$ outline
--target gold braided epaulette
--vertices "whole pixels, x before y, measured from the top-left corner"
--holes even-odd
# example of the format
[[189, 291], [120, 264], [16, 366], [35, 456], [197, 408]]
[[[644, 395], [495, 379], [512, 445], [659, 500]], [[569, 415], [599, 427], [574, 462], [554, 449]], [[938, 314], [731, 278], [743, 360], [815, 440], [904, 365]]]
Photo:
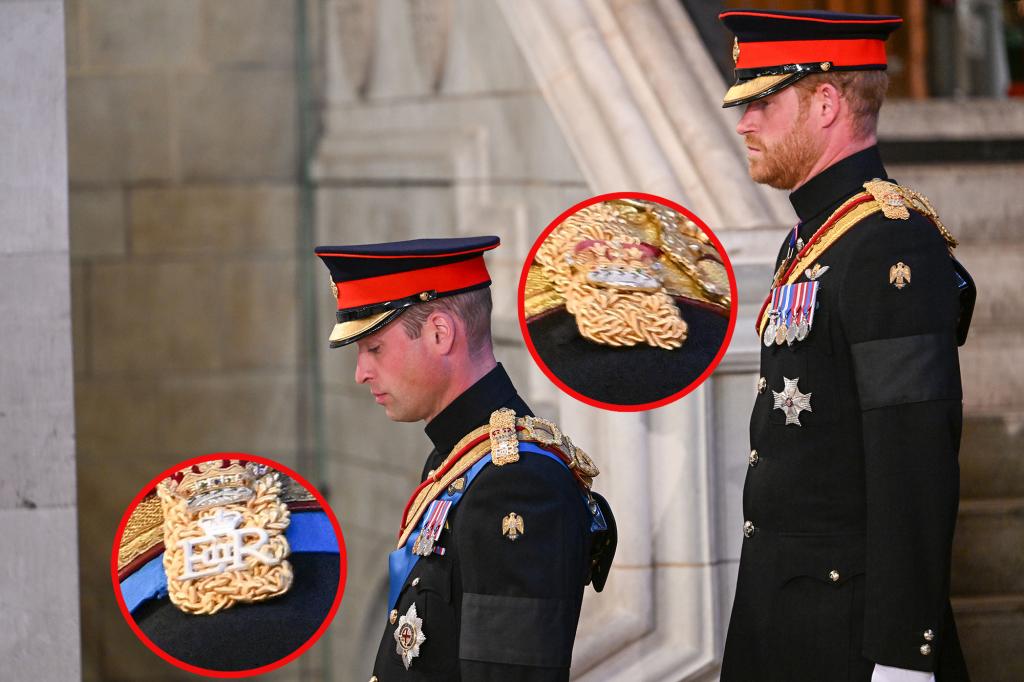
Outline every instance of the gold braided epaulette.
[[904, 220], [909, 219], [909, 210], [912, 209], [930, 219], [935, 225], [950, 249], [954, 248], [959, 244], [942, 222], [930, 201], [923, 195], [911, 189], [886, 180], [875, 179], [864, 183], [863, 187], [875, 200], [886, 218]]
[[508, 408], [500, 408], [490, 415], [489, 423], [474, 430], [460, 440], [438, 468], [430, 472], [427, 479], [414, 495], [407, 507], [408, 511], [399, 534], [397, 548], [402, 548], [430, 504], [478, 462], [490, 453], [493, 465], [500, 467], [520, 461], [519, 442], [535, 443], [558, 455], [587, 492], [600, 471], [591, 458], [579, 448], [551, 421], [531, 416], [517, 418], [514, 411]]
[[727, 316], [732, 302], [729, 277], [722, 258], [712, 241], [694, 221], [668, 207], [644, 200], [618, 199], [591, 204], [575, 212], [550, 231], [538, 247], [526, 276], [523, 309], [528, 322], [562, 306], [573, 318], [581, 337], [602, 345], [626, 347], [644, 344], [669, 350], [681, 347], [689, 335], [688, 327], [675, 301], [680, 300], [704, 306]]
[[[138, 567], [139, 560], [148, 560], [161, 550], [164, 540], [164, 516], [159, 497], [155, 490], [150, 493], [137, 505], [126, 523], [118, 550], [118, 572], [124, 577]], [[280, 496], [282, 501], [292, 510], [318, 509], [320, 506], [316, 499], [308, 490], [286, 475], [280, 474], [283, 490]]]

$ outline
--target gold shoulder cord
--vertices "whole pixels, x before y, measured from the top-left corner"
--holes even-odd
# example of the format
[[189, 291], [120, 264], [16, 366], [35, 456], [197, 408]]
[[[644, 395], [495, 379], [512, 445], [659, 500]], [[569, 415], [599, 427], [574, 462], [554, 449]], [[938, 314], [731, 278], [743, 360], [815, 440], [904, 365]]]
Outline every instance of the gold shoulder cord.
[[[837, 241], [865, 218], [881, 211], [886, 218], [904, 220], [910, 219], [910, 208], [928, 217], [939, 231], [951, 252], [959, 244], [941, 221], [929, 200], [918, 192], [891, 182], [877, 179], [863, 184], [865, 191], [852, 197], [836, 210], [833, 215], [846, 211], [795, 264], [785, 282], [779, 282], [775, 285], [793, 284], [801, 277], [806, 269], [810, 267]], [[764, 313], [758, 323], [758, 334], [762, 334], [769, 318]], [[848, 210], [849, 205], [863, 199], [866, 193], [874, 200], [861, 203]]]
[[[458, 461], [440, 478], [422, 489], [410, 506], [410, 512], [399, 535], [397, 549], [403, 548], [430, 503], [474, 465], [490, 452], [494, 466], [500, 467], [519, 461], [518, 443], [522, 441], [533, 442], [558, 448], [569, 459], [568, 467], [588, 490], [596, 476], [600, 473], [593, 461], [585, 452], [577, 447], [550, 421], [535, 417], [516, 418], [514, 410], [502, 408], [491, 413], [489, 424], [478, 428], [463, 437], [446, 458], [439, 468], [443, 470], [453, 457], [459, 457]], [[487, 438], [460, 456], [467, 445], [487, 433]]]

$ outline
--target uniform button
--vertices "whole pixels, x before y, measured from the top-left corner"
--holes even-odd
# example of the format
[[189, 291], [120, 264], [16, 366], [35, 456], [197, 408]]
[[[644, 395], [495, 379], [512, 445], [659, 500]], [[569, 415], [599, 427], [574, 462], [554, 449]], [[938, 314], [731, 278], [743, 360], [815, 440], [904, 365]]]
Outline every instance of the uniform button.
[[935, 636], [933, 630], [929, 629], [922, 634], [924, 639], [929, 642], [933, 641]]
[[928, 656], [932, 653], [932, 648], [929, 644], [925, 644], [920, 647], [920, 653], [924, 656]]
[[831, 582], [835, 583], [840, 580], [840, 574], [838, 570], [833, 569], [829, 573], [829, 578]]
[[766, 378], [762, 376], [759, 379], [757, 383], [757, 391], [759, 394], [764, 392], [766, 390], [767, 382]]
[[754, 533], [756, 529], [753, 523], [749, 520], [744, 522], [743, 531], [745, 537], [750, 538]]
[[394, 625], [397, 621], [398, 617], [398, 613], [397, 609], [395, 609], [390, 612], [389, 617], [389, 622]]
[[368, 682], [378, 682], [378, 680], [377, 676], [372, 676], [369, 680]]
[[414, 579], [411, 584], [414, 588], [415, 587], [420, 583], [420, 578], [418, 577]]
[[759, 455], [756, 449], [751, 449], [749, 457], [749, 465], [752, 467], [756, 467], [759, 461]]

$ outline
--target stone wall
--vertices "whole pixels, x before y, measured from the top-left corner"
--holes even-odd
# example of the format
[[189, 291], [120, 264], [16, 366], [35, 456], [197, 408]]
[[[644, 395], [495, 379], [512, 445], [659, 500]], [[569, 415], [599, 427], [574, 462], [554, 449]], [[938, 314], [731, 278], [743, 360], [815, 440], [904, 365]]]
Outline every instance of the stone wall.
[[[296, 1], [286, 0], [68, 0], [66, 17], [71, 238], [71, 282], [78, 447], [84, 678], [88, 680], [189, 679], [144, 649], [122, 620], [111, 597], [109, 554], [117, 523], [128, 502], [153, 475], [185, 457], [225, 450], [250, 451], [293, 465], [310, 459], [299, 395], [303, 385], [297, 271], [300, 148], [296, 68]], [[316, 651], [274, 679], [306, 679], [321, 666]]]
[[0, 659], [5, 679], [76, 680], [80, 671], [73, 402], [68, 274], [64, 49], [62, 11], [60, 0], [0, 2], [0, 138], [4, 147], [0, 159], [0, 349], [0, 526], [3, 539], [3, 567], [0, 571], [0, 608], [4, 625], [0, 632]]

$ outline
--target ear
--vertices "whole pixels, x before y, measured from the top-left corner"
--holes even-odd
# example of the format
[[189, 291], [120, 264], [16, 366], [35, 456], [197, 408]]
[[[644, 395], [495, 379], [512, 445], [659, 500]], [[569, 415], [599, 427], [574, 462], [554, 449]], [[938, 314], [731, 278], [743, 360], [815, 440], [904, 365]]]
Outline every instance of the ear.
[[829, 128], [837, 122], [843, 104], [840, 91], [831, 83], [821, 83], [814, 91], [811, 102], [811, 115], [816, 118], [819, 128]]
[[428, 344], [438, 355], [446, 355], [452, 352], [458, 332], [458, 327], [454, 316], [445, 311], [435, 310], [428, 317], [424, 324], [422, 333], [426, 338]]

